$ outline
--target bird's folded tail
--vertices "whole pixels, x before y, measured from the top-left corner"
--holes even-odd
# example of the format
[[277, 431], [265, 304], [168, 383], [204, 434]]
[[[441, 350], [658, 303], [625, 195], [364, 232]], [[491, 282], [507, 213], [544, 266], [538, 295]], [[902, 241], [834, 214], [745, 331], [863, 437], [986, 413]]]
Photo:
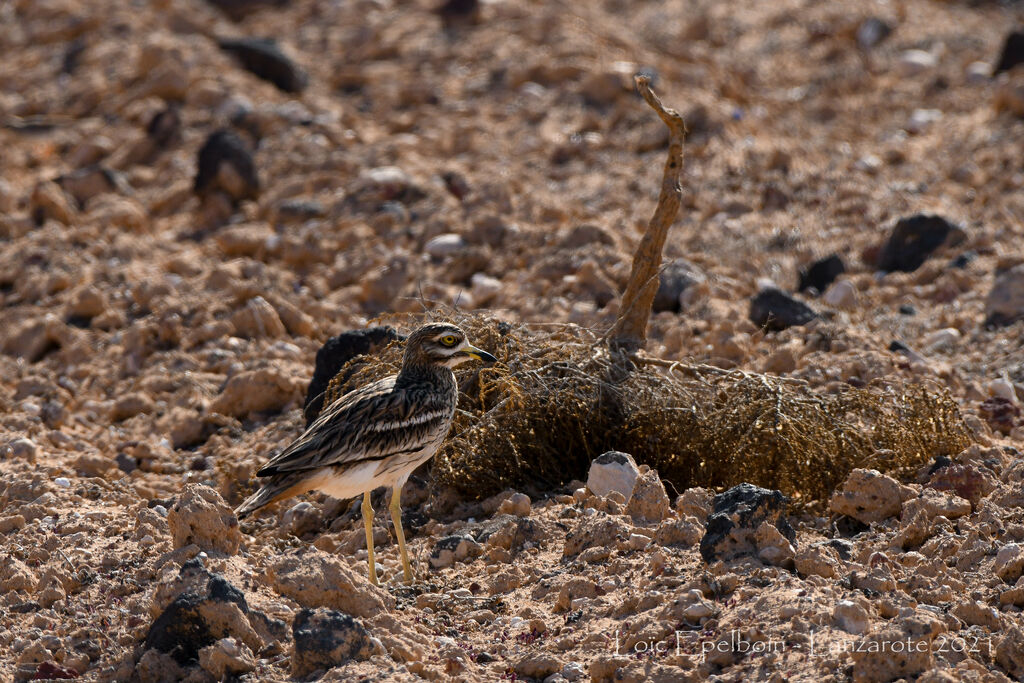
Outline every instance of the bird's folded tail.
[[236, 509], [235, 513], [240, 520], [254, 511], [262, 507], [305, 492], [311, 490], [309, 472], [291, 472], [274, 476]]

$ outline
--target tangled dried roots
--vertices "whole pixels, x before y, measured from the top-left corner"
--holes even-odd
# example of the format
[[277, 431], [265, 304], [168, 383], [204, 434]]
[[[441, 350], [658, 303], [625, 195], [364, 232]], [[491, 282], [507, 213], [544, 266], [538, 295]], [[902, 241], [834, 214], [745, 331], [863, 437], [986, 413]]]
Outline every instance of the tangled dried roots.
[[[571, 325], [553, 325], [536, 328], [506, 323], [484, 316], [452, 312], [442, 318], [460, 325], [474, 343], [500, 359], [493, 367], [473, 367], [458, 373], [462, 393], [451, 436], [433, 462], [434, 477], [469, 497], [480, 498], [510, 487], [528, 491], [547, 490], [586, 476], [591, 459], [610, 449], [625, 451], [654, 468], [679, 490], [693, 486], [723, 488], [745, 481], [780, 490], [806, 505], [825, 500], [854, 467], [870, 467], [905, 475], [937, 455], [955, 455], [972, 442], [954, 399], [941, 387], [875, 383], [834, 393], [818, 393], [801, 381], [698, 364], [643, 364], [628, 370], [616, 363], [595, 333]], [[395, 342], [377, 356], [356, 358], [328, 385], [325, 406], [352, 388], [399, 370], [403, 347]], [[420, 320], [389, 320], [413, 328]]]

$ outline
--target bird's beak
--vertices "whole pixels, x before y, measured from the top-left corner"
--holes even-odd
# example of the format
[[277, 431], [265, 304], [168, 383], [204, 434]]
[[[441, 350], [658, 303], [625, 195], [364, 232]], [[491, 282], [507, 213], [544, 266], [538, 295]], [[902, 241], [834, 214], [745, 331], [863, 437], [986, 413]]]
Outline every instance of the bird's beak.
[[462, 353], [472, 358], [489, 363], [493, 363], [497, 361], [496, 357], [489, 353], [471, 345], [468, 345], [462, 349], [461, 348]]

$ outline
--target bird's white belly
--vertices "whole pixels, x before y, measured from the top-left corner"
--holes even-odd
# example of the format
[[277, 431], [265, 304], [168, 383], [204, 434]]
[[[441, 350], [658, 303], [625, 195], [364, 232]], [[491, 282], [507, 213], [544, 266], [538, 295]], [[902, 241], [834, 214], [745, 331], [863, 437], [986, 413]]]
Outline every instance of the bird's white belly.
[[378, 462], [363, 462], [345, 470], [343, 474], [339, 474], [332, 468], [325, 468], [313, 476], [309, 481], [311, 487], [330, 496], [341, 499], [345, 499], [355, 497], [380, 486], [391, 486], [394, 482], [384, 481], [385, 477], [377, 476]]
[[343, 499], [352, 498], [382, 486], [391, 487], [404, 484], [412, 470], [427, 458], [421, 456], [427, 455], [425, 448], [418, 456], [413, 456], [418, 462], [409, 463], [413, 466], [389, 471], [381, 467], [380, 461], [369, 461], [356, 464], [340, 472], [331, 467], [324, 468], [311, 477], [308, 482], [311, 487], [332, 497]]

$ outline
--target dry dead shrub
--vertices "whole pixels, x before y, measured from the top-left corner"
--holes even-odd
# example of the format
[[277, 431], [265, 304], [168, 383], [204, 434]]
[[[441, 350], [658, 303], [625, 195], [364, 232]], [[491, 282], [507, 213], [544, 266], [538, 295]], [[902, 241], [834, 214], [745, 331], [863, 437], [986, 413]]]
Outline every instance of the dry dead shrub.
[[[470, 498], [481, 498], [509, 487], [529, 491], [551, 490], [574, 479], [585, 479], [590, 460], [608, 450], [622, 450], [654, 468], [679, 490], [693, 486], [722, 488], [746, 481], [785, 492], [799, 502], [809, 504], [824, 501], [854, 467], [871, 467], [904, 475], [938, 455], [954, 455], [970, 444], [969, 433], [951, 396], [944, 389], [920, 384], [878, 383], [834, 393], [817, 392], [802, 381], [684, 362], [649, 361], [627, 368], [608, 352], [605, 341], [589, 330], [569, 325], [518, 326], [486, 316], [450, 311], [430, 317], [460, 324], [474, 344], [494, 354], [500, 360], [491, 367], [472, 367], [458, 372], [462, 393], [451, 436], [433, 461], [433, 477]], [[357, 370], [342, 384], [347, 365], [327, 389], [325, 405], [352, 388], [399, 370], [403, 346], [395, 342], [378, 356], [353, 359]], [[388, 322], [411, 328], [423, 321], [391, 318]]]

